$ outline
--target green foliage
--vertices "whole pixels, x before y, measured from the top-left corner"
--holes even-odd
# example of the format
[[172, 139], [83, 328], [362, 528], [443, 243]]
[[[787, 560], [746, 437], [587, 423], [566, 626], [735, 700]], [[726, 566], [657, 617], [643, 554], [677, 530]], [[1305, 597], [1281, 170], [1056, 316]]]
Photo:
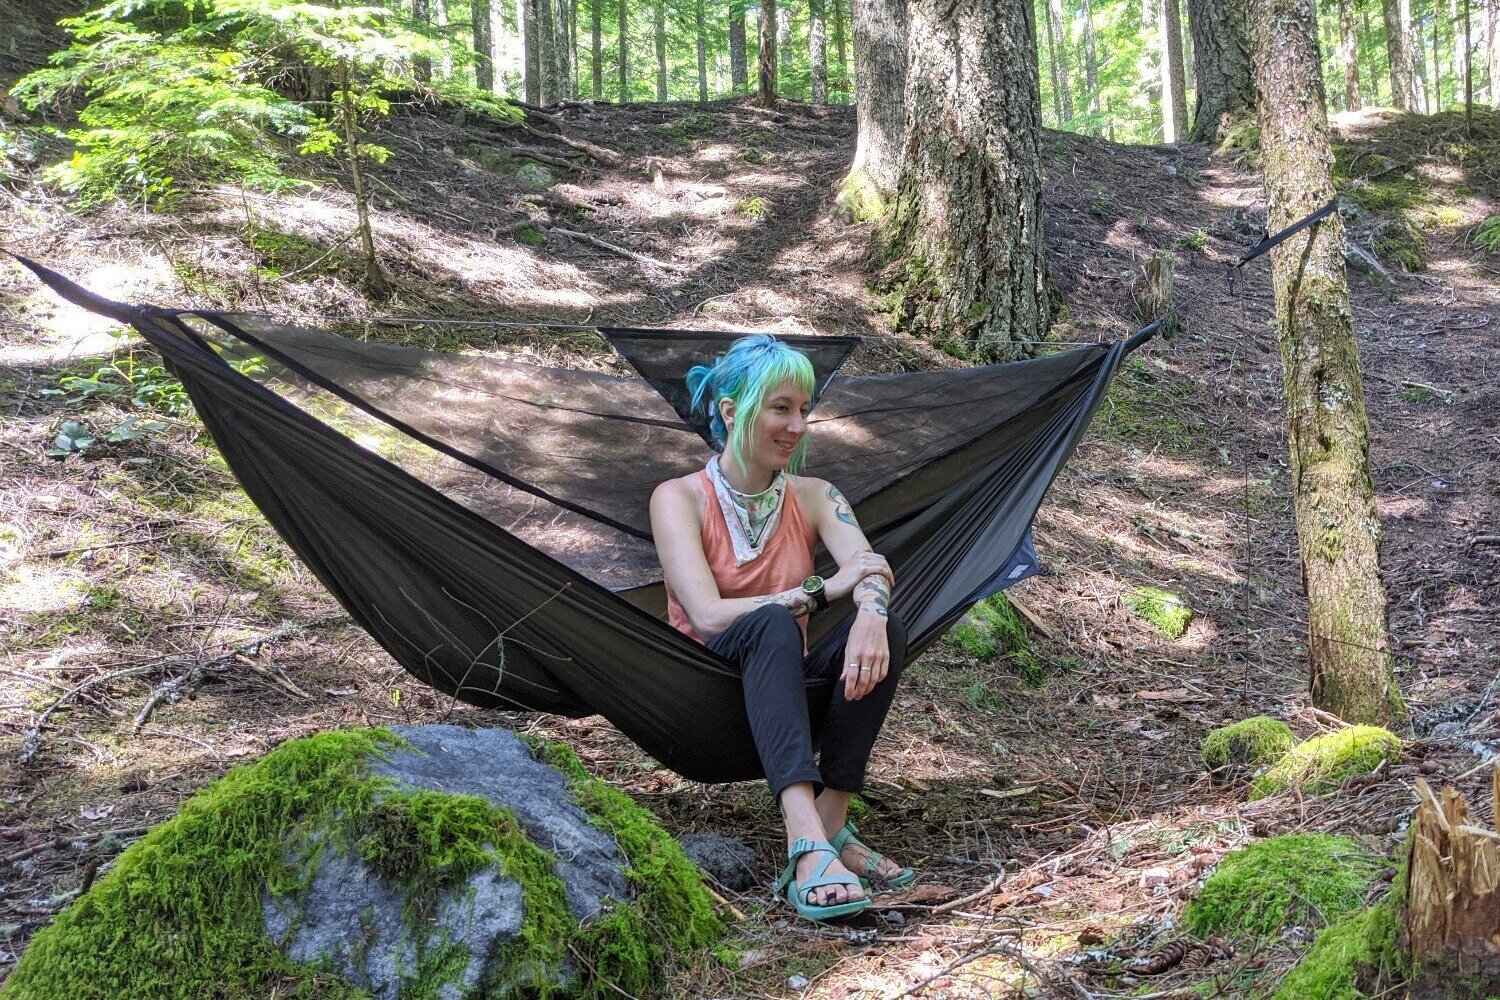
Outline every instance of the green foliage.
[[546, 236], [531, 226], [522, 226], [515, 232], [516, 240], [526, 246], [535, 247], [543, 245], [546, 241]]
[[[389, 111], [388, 94], [412, 89], [411, 68], [416, 59], [442, 57], [443, 47], [424, 29], [418, 30], [396, 7], [321, 5], [291, 0], [114, 0], [63, 23], [72, 43], [17, 86], [16, 96], [36, 108], [79, 93], [87, 100], [69, 137], [77, 147], [70, 161], [52, 167], [50, 176], [86, 204], [124, 196], [161, 204], [195, 185], [227, 180], [275, 190], [292, 183], [281, 171], [281, 159], [294, 148], [306, 155], [346, 155], [344, 130], [327, 116], [347, 107], [358, 117], [384, 117]], [[455, 80], [435, 88], [435, 96], [501, 117], [514, 118], [518, 111]], [[294, 100], [275, 89], [297, 74], [332, 81], [331, 107], [320, 94], [305, 102]], [[380, 163], [389, 153], [382, 146], [361, 143], [360, 155]]]
[[1165, 637], [1175, 640], [1184, 634], [1193, 616], [1193, 611], [1183, 599], [1169, 590], [1152, 586], [1142, 586], [1128, 592], [1122, 597], [1123, 602], [1133, 613], [1151, 624]]
[[1202, 757], [1208, 769], [1215, 771], [1231, 765], [1243, 765], [1262, 766], [1271, 764], [1278, 760], [1293, 747], [1295, 741], [1289, 728], [1282, 722], [1266, 716], [1255, 716], [1211, 731], [1201, 743]]
[[1243, 938], [1266, 938], [1291, 925], [1325, 927], [1361, 905], [1366, 888], [1385, 864], [1383, 859], [1364, 850], [1357, 841], [1327, 834], [1292, 834], [1258, 842], [1224, 857], [1183, 915], [1183, 928], [1201, 937], [1213, 934]]
[[1045, 681], [1045, 670], [1033, 652], [1028, 634], [1018, 614], [1003, 594], [997, 593], [978, 602], [969, 611], [943, 638], [950, 649], [958, 649], [977, 660], [984, 662], [1002, 658], [1018, 669], [1024, 682], [1037, 687]]
[[1002, 701], [990, 686], [983, 681], [974, 681], [964, 692], [963, 698], [966, 704], [976, 711], [986, 712], [1000, 709], [1003, 705]]
[[737, 215], [750, 219], [759, 220], [766, 215], [767, 209], [764, 199], [758, 196], [736, 201], [733, 206], [733, 212]]
[[1271, 1000], [1303, 1000], [1314, 997], [1324, 1000], [1364, 1000], [1369, 994], [1360, 988], [1364, 979], [1374, 973], [1383, 977], [1400, 978], [1406, 961], [1400, 942], [1401, 918], [1398, 906], [1390, 899], [1373, 906], [1357, 911], [1337, 923], [1318, 932], [1311, 947], [1298, 964], [1282, 980]]
[[[43, 395], [63, 396], [69, 404], [82, 407], [95, 403], [107, 403], [179, 418], [192, 414], [191, 402], [182, 384], [160, 364], [149, 361], [138, 362], [135, 349], [130, 347], [123, 355], [117, 352], [106, 362], [93, 368], [62, 374], [58, 379], [58, 387], [40, 390]], [[67, 420], [61, 424], [46, 454], [60, 459], [75, 453], [83, 454], [103, 444], [125, 443], [165, 429], [167, 424], [141, 414], [130, 414], [110, 429], [99, 435], [81, 421]], [[129, 332], [122, 328], [113, 334], [119, 338]]]
[[1176, 249], [1203, 253], [1207, 243], [1207, 232], [1201, 228], [1193, 232], [1178, 238], [1173, 242]]
[[1484, 220], [1474, 231], [1470, 238], [1472, 244], [1488, 253], [1500, 253], [1500, 215], [1491, 215]]
[[1305, 795], [1318, 795], [1334, 790], [1340, 782], [1352, 776], [1371, 772], [1382, 763], [1398, 759], [1400, 751], [1400, 739], [1383, 728], [1371, 726], [1351, 726], [1298, 744], [1250, 785], [1249, 798], [1254, 800], [1295, 788]]

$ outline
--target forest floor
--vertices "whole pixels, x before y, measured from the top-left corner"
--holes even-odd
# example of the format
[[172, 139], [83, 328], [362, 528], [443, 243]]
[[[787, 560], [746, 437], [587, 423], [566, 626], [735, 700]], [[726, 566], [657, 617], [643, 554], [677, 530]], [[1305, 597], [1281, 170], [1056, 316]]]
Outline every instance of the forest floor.
[[[1500, 200], [1500, 122], [1484, 114], [1478, 142], [1463, 140], [1461, 119], [1370, 113], [1341, 122], [1341, 167], [1352, 190], [1377, 211], [1354, 220], [1350, 234], [1384, 261], [1393, 279], [1353, 278], [1397, 677], [1415, 719], [1400, 762], [1316, 799], [1285, 795], [1246, 804], [1244, 783], [1215, 784], [1205, 775], [1198, 743], [1210, 728], [1260, 713], [1282, 718], [1303, 738], [1340, 725], [1309, 707], [1306, 646], [1266, 258], [1227, 281], [1228, 266], [1259, 238], [1263, 193], [1251, 163], [1201, 146], [1133, 147], [1058, 132], [1045, 135], [1048, 255], [1066, 307], [1052, 335], [1067, 342], [1113, 339], [1134, 328], [1130, 289], [1146, 254], [1173, 251], [1184, 330], [1132, 357], [1036, 522], [1037, 547], [1048, 572], [1013, 589], [1048, 673], [1043, 687], [939, 645], [908, 672], [876, 753], [863, 828], [873, 843], [924, 874], [916, 890], [890, 896], [857, 928], [800, 923], [763, 888], [728, 897], [733, 963], [705, 961], [662, 991], [680, 997], [897, 996], [905, 990], [945, 997], [1047, 995], [1037, 975], [1072, 981], [1096, 996], [1202, 987], [1202, 995], [1263, 996], [1306, 948], [1306, 927], [1258, 949], [1144, 981], [1125, 962], [1161, 946], [1213, 862], [1252, 837], [1295, 830], [1349, 833], [1385, 854], [1397, 846], [1417, 777], [1462, 788], [1488, 821], [1487, 762], [1500, 748], [1496, 500], [1500, 467], [1500, 256], [1475, 250], [1471, 233]], [[567, 740], [596, 772], [650, 807], [673, 832], [717, 830], [752, 845], [767, 887], [784, 849], [763, 786], [694, 784], [660, 768], [603, 721], [483, 712], [421, 688], [347, 618], [250, 505], [150, 352], [106, 322], [64, 305], [8, 263], [0, 273], [0, 976], [59, 905], [130, 839], [230, 767], [291, 738], [341, 725], [438, 722], [512, 726]], [[855, 369], [889, 371], [957, 363], [888, 325], [865, 281], [870, 228], [836, 220], [831, 195], [854, 149], [853, 109], [722, 103], [566, 109], [561, 134], [596, 151], [567, 170], [505, 152], [519, 142], [554, 159], [578, 154], [545, 125], [526, 138], [453, 113], [400, 115], [381, 138], [394, 155], [373, 173], [378, 244], [395, 296], [374, 304], [359, 292], [351, 200], [335, 175], [275, 197], [225, 188], [183, 200], [167, 214], [115, 206], [76, 213], [36, 173], [58, 148], [22, 146], [0, 179], [0, 241], [116, 299], [260, 310], [360, 335], [621, 372], [622, 365], [591, 332], [376, 321], [391, 316], [863, 334]], [[1187, 634], [1170, 641], [1124, 609], [1121, 594], [1143, 583], [1176, 590], [1196, 612]], [[68, 420], [100, 436], [136, 414], [161, 426], [48, 457]], [[145, 713], [154, 689], [198, 667], [202, 685]], [[1425, 261], [1409, 273], [1391, 257], [1419, 252]], [[568, 234], [582, 232], [638, 256], [630, 257]]]

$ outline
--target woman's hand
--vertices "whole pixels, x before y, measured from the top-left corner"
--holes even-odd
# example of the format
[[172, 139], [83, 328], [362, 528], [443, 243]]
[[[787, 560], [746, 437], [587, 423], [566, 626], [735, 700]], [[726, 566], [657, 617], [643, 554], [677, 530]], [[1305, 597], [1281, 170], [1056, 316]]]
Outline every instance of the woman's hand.
[[825, 594], [830, 601], [840, 599], [849, 595], [861, 580], [872, 575], [879, 575], [885, 578], [890, 586], [894, 587], [894, 577], [888, 561], [882, 556], [870, 550], [863, 550], [858, 552], [833, 576], [825, 580]]
[[871, 612], [863, 610], [857, 612], [845, 646], [842, 679], [846, 700], [857, 701], [867, 694], [888, 675], [890, 663], [890, 653], [886, 630], [886, 618]]

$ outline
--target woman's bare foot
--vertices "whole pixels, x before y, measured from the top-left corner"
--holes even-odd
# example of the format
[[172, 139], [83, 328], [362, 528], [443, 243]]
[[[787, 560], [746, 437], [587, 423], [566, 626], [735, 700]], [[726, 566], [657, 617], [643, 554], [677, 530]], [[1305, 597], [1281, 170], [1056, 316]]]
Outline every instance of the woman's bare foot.
[[[806, 890], [803, 897], [806, 902], [821, 906], [826, 906], [858, 901], [867, 895], [857, 877], [839, 860], [835, 859], [823, 874], [828, 877], [845, 877], [849, 882], [819, 886]], [[797, 883], [801, 883], [814, 874], [827, 858], [827, 854], [820, 852], [812, 852], [799, 859], [796, 869]]]

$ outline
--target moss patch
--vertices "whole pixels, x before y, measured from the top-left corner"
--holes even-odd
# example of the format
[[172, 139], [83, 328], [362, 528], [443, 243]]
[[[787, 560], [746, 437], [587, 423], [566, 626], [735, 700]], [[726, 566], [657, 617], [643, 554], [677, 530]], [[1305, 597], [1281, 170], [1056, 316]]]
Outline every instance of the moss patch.
[[740, 200], [735, 202], [732, 209], [735, 214], [745, 218], [759, 220], [767, 214], [767, 207], [764, 199], [758, 196]]
[[863, 171], [855, 171], [846, 176], [840, 184], [835, 203], [835, 210], [839, 217], [851, 224], [878, 220], [887, 212], [888, 204], [868, 174]]
[[383, 730], [331, 732], [285, 744], [258, 761], [237, 767], [189, 800], [179, 814], [127, 849], [92, 889], [34, 937], [0, 992], [2, 997], [146, 996], [187, 1000], [210, 996], [232, 1000], [251, 997], [354, 998], [368, 995], [341, 978], [284, 959], [263, 932], [262, 891], [284, 896], [305, 887], [310, 876], [302, 859], [285, 857], [284, 846], [295, 829], [334, 823], [352, 824], [371, 813], [378, 785], [366, 775], [365, 758], [388, 751], [396, 739]]
[[673, 121], [651, 126], [649, 131], [681, 141], [689, 141], [705, 137], [714, 133], [718, 126], [718, 122], [714, 115], [697, 112], [689, 112]]
[[959, 650], [980, 661], [1004, 660], [1017, 668], [1024, 682], [1036, 686], [1045, 682], [1045, 670], [1035, 655], [1023, 622], [1004, 595], [997, 593], [978, 602], [944, 637], [945, 644], [951, 649]]
[[1383, 762], [1396, 760], [1400, 751], [1400, 739], [1386, 729], [1372, 726], [1353, 726], [1297, 744], [1280, 760], [1251, 784], [1248, 797], [1253, 800], [1295, 788], [1306, 794], [1315, 795], [1334, 790], [1340, 782], [1354, 775], [1369, 773]]
[[531, 247], [538, 247], [546, 243], [546, 236], [536, 229], [530, 226], [522, 226], [515, 231], [515, 239], [524, 245]]
[[1185, 601], [1173, 592], [1153, 586], [1137, 587], [1123, 596], [1123, 602], [1130, 611], [1151, 624], [1167, 638], [1174, 640], [1183, 636], [1194, 614]]
[[1370, 986], [1371, 980], [1399, 977], [1403, 958], [1399, 944], [1400, 922], [1399, 910], [1390, 900], [1358, 911], [1318, 933], [1310, 949], [1296, 967], [1283, 979], [1271, 1000], [1303, 1000], [1314, 997], [1324, 1000], [1362, 1000], [1372, 994], [1360, 986]]
[[1358, 843], [1347, 838], [1324, 834], [1293, 834], [1262, 841], [1225, 856], [1183, 915], [1183, 927], [1194, 935], [1265, 938], [1290, 925], [1325, 927], [1361, 905], [1366, 887], [1384, 866], [1383, 859], [1364, 850]]
[[1246, 765], [1261, 766], [1273, 764], [1292, 748], [1295, 742], [1290, 730], [1284, 723], [1266, 716], [1255, 716], [1212, 731], [1201, 742], [1201, 753], [1206, 766], [1211, 772], [1233, 765]]
[[568, 747], [536, 738], [524, 737], [537, 758], [564, 774], [574, 799], [596, 825], [614, 837], [629, 865], [626, 873], [637, 892], [633, 907], [618, 907], [586, 928], [578, 950], [601, 980], [608, 980], [633, 995], [647, 991], [652, 968], [679, 952], [711, 946], [722, 937], [723, 929], [695, 866], [688, 860], [675, 840], [657, 825], [652, 814], [616, 789], [592, 776]]

